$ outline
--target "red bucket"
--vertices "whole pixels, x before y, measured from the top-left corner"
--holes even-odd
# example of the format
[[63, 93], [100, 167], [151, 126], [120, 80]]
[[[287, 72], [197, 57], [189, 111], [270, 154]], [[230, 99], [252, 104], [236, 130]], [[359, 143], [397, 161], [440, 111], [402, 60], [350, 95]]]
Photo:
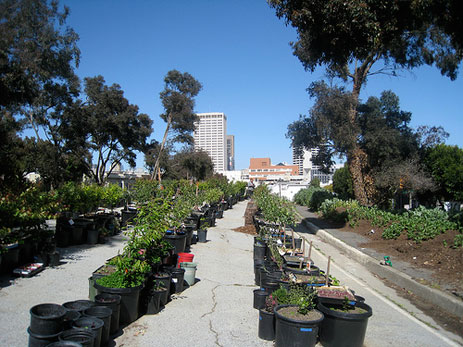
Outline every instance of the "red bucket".
[[194, 255], [190, 253], [178, 253], [178, 256], [177, 267], [180, 268], [180, 264], [183, 262], [192, 262], [194, 257]]

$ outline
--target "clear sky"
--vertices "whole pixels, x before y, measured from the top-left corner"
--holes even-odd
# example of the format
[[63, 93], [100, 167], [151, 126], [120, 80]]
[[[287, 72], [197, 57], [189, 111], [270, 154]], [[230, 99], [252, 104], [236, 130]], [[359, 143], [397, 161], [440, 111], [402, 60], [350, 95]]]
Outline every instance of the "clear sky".
[[[324, 78], [324, 70], [320, 69], [314, 73], [305, 72], [299, 60], [293, 56], [288, 42], [296, 40], [295, 30], [285, 25], [264, 0], [94, 0], [66, 0], [61, 2], [72, 9], [67, 24], [79, 34], [80, 38], [78, 45], [81, 51], [81, 60], [77, 73], [81, 78], [102, 75], [108, 85], [115, 83], [119, 84], [130, 103], [138, 105], [141, 112], [148, 114], [153, 120], [153, 138], [160, 141], [166, 126], [159, 116], [163, 111], [158, 95], [164, 87], [163, 79], [168, 71], [173, 69], [191, 73], [204, 87], [196, 99], [196, 112], [224, 112], [227, 116], [227, 133], [235, 136], [235, 168], [240, 169], [248, 167], [250, 157], [270, 157], [273, 163], [292, 161], [290, 142], [285, 136], [288, 124], [298, 119], [300, 114], [307, 114], [313, 102], [305, 91], [311, 82]], [[410, 71], [401, 72], [402, 77], [372, 76], [360, 96], [365, 101], [370, 96], [379, 96], [381, 91], [390, 89], [399, 96], [402, 110], [413, 112], [411, 125], [443, 126], [450, 135], [446, 143], [463, 148], [463, 74], [454, 82], [442, 76], [436, 68], [424, 67]], [[138, 155], [137, 167], [144, 167], [143, 155]]]

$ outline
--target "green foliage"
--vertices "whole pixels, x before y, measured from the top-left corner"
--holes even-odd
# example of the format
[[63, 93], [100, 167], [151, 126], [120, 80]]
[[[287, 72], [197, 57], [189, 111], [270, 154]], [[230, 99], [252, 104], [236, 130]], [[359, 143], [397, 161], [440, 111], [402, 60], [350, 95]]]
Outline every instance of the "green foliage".
[[352, 178], [348, 168], [345, 164], [345, 166], [336, 170], [333, 176], [333, 192], [337, 194], [341, 199], [350, 199], [354, 198]]
[[463, 200], [463, 149], [461, 149], [456, 146], [451, 146], [440, 144], [431, 148], [426, 152], [425, 163], [434, 180], [440, 187], [438, 193], [440, 197], [448, 200], [461, 201]]
[[314, 178], [310, 181], [309, 187], [321, 188], [320, 187], [320, 183], [321, 183], [319, 178], [316, 177]]
[[294, 195], [294, 199], [295, 203], [299, 205], [306, 206], [313, 210], [318, 210], [323, 202], [326, 200], [333, 198], [333, 194], [325, 189], [311, 186], [312, 187], [302, 189]]
[[278, 305], [299, 305], [298, 312], [305, 315], [309, 311], [314, 309], [316, 305], [316, 292], [312, 290], [309, 286], [304, 285], [292, 284], [289, 291], [283, 288], [280, 289], [272, 293], [272, 295], [278, 303]]
[[270, 193], [267, 187], [261, 184], [254, 192], [253, 197], [262, 213], [263, 216], [266, 221], [283, 226], [295, 225], [296, 222], [300, 217], [296, 210], [295, 205], [287, 199], [279, 197]]
[[355, 201], [344, 201], [336, 199], [323, 203], [320, 210], [325, 218], [333, 218], [336, 214], [336, 208], [341, 207], [346, 208], [347, 220], [350, 226], [354, 227], [358, 224], [360, 220], [367, 220], [375, 227], [384, 227], [382, 237], [386, 239], [397, 239], [403, 232], [407, 232], [407, 238], [418, 243], [435, 238], [438, 235], [444, 233], [448, 230], [457, 230], [461, 229], [461, 223], [454, 221], [448, 213], [439, 209], [427, 209], [421, 206], [413, 210], [400, 213], [385, 211], [375, 207], [367, 207], [361, 206]]
[[123, 189], [118, 185], [114, 184], [109, 184], [111, 185], [104, 186], [102, 189], [102, 196], [101, 198], [103, 203], [105, 207], [111, 208], [111, 209], [118, 206], [121, 206], [122, 201], [125, 195], [125, 190]]
[[453, 246], [455, 248], [463, 247], [463, 234], [459, 233], [461, 234], [459, 234], [454, 237], [454, 241]]

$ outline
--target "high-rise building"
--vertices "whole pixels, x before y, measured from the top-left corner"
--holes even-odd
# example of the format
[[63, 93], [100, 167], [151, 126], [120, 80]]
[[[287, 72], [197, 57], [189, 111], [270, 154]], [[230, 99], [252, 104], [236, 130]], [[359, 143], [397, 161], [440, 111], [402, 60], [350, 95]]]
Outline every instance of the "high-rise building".
[[235, 170], [235, 164], [234, 160], [235, 156], [234, 151], [234, 135], [226, 135], [226, 143], [227, 163], [227, 171], [231, 171]]
[[226, 136], [226, 115], [222, 113], [213, 112], [215, 113], [198, 113], [197, 115], [199, 119], [195, 124], [194, 137], [194, 146], [195, 150], [201, 149], [207, 152], [211, 158], [214, 165], [214, 171], [227, 171], [227, 159]]
[[298, 166], [299, 170], [299, 174], [310, 180], [310, 181], [315, 178], [318, 178], [322, 184], [328, 184], [332, 181], [334, 172], [339, 168], [343, 166], [343, 164], [337, 164], [330, 168], [328, 173], [322, 171], [320, 166], [314, 164], [313, 159], [317, 156], [319, 152], [319, 148], [315, 147], [308, 150], [304, 149], [298, 150], [295, 148], [293, 148], [293, 164]]

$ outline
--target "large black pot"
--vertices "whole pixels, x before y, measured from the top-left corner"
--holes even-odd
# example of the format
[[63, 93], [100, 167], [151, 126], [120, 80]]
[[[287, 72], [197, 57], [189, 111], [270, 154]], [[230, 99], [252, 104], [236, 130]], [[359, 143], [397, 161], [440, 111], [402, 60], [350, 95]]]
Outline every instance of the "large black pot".
[[368, 305], [358, 301], [355, 306], [362, 308], [366, 312], [362, 313], [352, 313], [332, 310], [329, 308], [341, 306], [322, 302], [319, 302], [317, 308], [326, 316], [320, 327], [320, 340], [323, 346], [350, 347], [359, 347], [363, 346], [366, 331], [368, 322], [368, 318], [372, 316], [372, 308]]
[[115, 334], [119, 330], [120, 310], [121, 296], [117, 294], [102, 293], [95, 296], [95, 303], [99, 306], [104, 306], [108, 307], [112, 310], [110, 330], [111, 335]]
[[84, 311], [84, 316], [95, 317], [101, 319], [104, 323], [101, 332], [101, 344], [106, 345], [109, 341], [111, 322], [112, 311], [109, 307], [101, 306], [94, 306]]
[[263, 245], [261, 244], [256, 243], [254, 246], [253, 258], [256, 259], [261, 259], [263, 260], [265, 258], [267, 246], [264, 243]]
[[88, 347], [94, 347], [95, 334], [91, 331], [82, 329], [73, 328], [63, 332], [59, 337], [60, 342], [61, 341], [71, 341], [76, 342], [81, 344], [81, 346]]
[[259, 309], [259, 319], [258, 334], [259, 338], [263, 339], [264, 340], [271, 341], [275, 339], [275, 316], [273, 312], [272, 313], [268, 312], [263, 309]]
[[165, 306], [170, 299], [171, 278], [171, 274], [166, 272], [167, 273], [159, 273], [154, 275], [154, 280], [162, 283], [167, 290], [161, 295], [160, 302], [161, 305]]
[[82, 317], [75, 321], [73, 327], [79, 329], [91, 331], [94, 335], [94, 345], [95, 347], [99, 347], [101, 345], [102, 337], [102, 330], [104, 325], [104, 321], [100, 319], [95, 317], [91, 317], [87, 316], [88, 317]]
[[186, 243], [186, 234], [184, 233], [174, 233], [170, 234], [166, 234], [164, 235], [164, 239], [171, 244], [174, 248], [174, 253], [178, 254], [185, 251]]
[[54, 335], [62, 331], [64, 326], [64, 318], [66, 314], [66, 310], [63, 306], [56, 304], [52, 304], [46, 303], [33, 306], [30, 310], [31, 319], [30, 322], [30, 331], [34, 334], [41, 336], [49, 336]]
[[253, 308], [257, 309], [261, 309], [265, 307], [266, 300], [269, 295], [270, 294], [266, 291], [260, 289], [256, 289], [252, 292], [254, 293]]
[[308, 347], [313, 347], [316, 345], [317, 341], [319, 326], [324, 317], [320, 312], [321, 318], [313, 320], [298, 320], [287, 317], [278, 312], [285, 307], [297, 307], [297, 305], [281, 305], [274, 308], [275, 318], [275, 347], [297, 347], [301, 346]]
[[121, 296], [120, 311], [120, 324], [130, 324], [138, 318], [139, 304], [139, 300], [140, 292], [143, 288], [143, 284], [139, 286], [135, 287], [127, 288], [107, 288], [95, 283], [95, 287], [100, 295], [102, 293], [116, 294]]
[[64, 307], [68, 310], [78, 311], [79, 313], [83, 314], [84, 311], [89, 308], [95, 305], [95, 303], [89, 300], [77, 300], [73, 301], [70, 301], [63, 304], [63, 308]]

